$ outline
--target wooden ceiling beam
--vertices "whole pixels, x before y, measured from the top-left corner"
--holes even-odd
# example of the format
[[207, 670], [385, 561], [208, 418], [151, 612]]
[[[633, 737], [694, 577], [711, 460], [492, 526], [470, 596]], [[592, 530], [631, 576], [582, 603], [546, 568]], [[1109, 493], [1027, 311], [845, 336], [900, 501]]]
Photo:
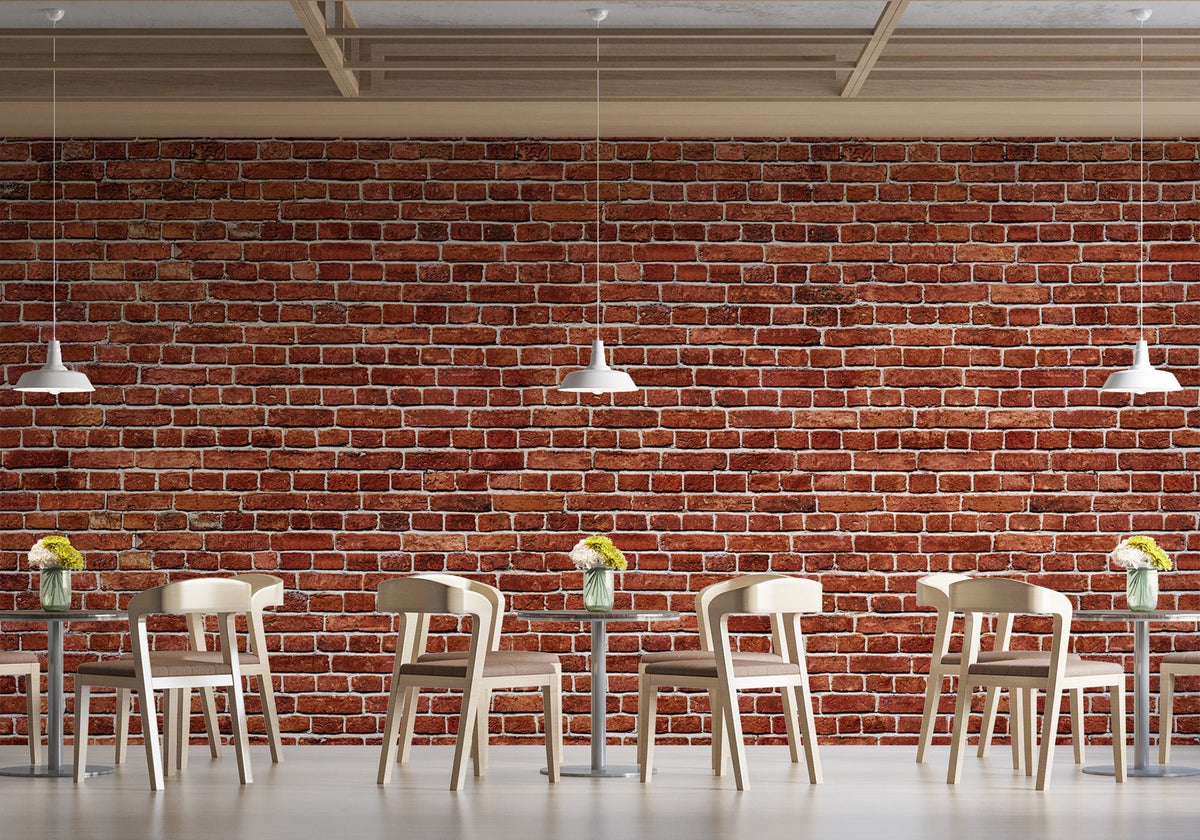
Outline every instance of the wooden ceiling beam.
[[359, 83], [356, 75], [345, 67], [346, 57], [337, 39], [328, 34], [324, 5], [316, 0], [290, 0], [291, 6], [342, 96], [350, 98], [359, 96]]
[[877, 62], [896, 28], [910, 0], [890, 0], [880, 15], [870, 39], [863, 49], [856, 66], [847, 80], [840, 93], [842, 98], [851, 98], [857, 96], [864, 86], [871, 71]]

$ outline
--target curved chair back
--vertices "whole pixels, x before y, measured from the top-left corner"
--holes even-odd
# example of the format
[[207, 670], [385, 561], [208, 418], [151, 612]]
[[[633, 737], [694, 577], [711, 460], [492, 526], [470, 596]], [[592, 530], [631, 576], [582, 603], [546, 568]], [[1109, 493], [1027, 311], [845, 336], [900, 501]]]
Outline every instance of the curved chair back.
[[961, 671], [964, 678], [970, 668], [977, 661], [980, 645], [981, 616], [985, 613], [995, 613], [1007, 618], [1011, 628], [1011, 616], [1015, 614], [1038, 615], [1052, 615], [1054, 620], [1051, 654], [1051, 671], [1061, 675], [1065, 666], [1073, 607], [1066, 596], [1054, 590], [1021, 581], [1001, 578], [980, 578], [954, 583], [949, 588], [951, 611], [964, 613], [964, 638]]
[[452, 586], [456, 586], [468, 589], [481, 595], [487, 599], [491, 605], [493, 612], [487, 643], [487, 650], [498, 650], [505, 608], [503, 594], [496, 588], [484, 583], [453, 575], [436, 573], [429, 573], [416, 576], [424, 579], [435, 580]]
[[257, 611], [269, 607], [283, 606], [284, 598], [284, 587], [281, 579], [272, 575], [257, 573], [251, 573], [234, 576], [234, 580], [245, 582], [251, 586], [252, 592], [252, 608]]
[[700, 591], [696, 596], [695, 607], [700, 645], [700, 650], [710, 652], [714, 650], [712, 628], [709, 623], [708, 614], [708, 609], [713, 599], [725, 592], [751, 585], [762, 581], [780, 579], [785, 576], [772, 573], [761, 573], [737, 577], [709, 585]]
[[799, 624], [800, 614], [819, 612], [822, 608], [822, 586], [816, 581], [779, 575], [768, 576], [752, 575], [719, 585], [724, 588], [706, 601], [706, 615], [713, 642], [713, 650], [718, 653], [718, 668], [731, 668], [730, 640], [728, 628], [728, 617], [733, 614], [770, 615], [773, 643], [776, 653], [788, 661], [804, 666], [804, 648]]
[[377, 610], [402, 614], [395, 668], [396, 675], [402, 665], [415, 661], [425, 649], [430, 614], [472, 615], [470, 644], [467, 655], [471, 662], [470, 670], [475, 676], [482, 672], [484, 655], [494, 635], [498, 640], [498, 629], [494, 628], [495, 609], [493, 598], [486, 592], [478, 591], [477, 587], [493, 588], [451, 575], [419, 575], [383, 581], [378, 585]]
[[967, 576], [957, 573], [943, 572], [924, 576], [917, 581], [916, 592], [918, 605], [937, 609], [940, 618], [942, 614], [949, 612], [949, 587], [954, 583], [971, 579]]
[[248, 583], [227, 578], [197, 578], [168, 584], [138, 593], [130, 601], [128, 611], [131, 624], [151, 614], [164, 614], [185, 615], [193, 613], [209, 613], [222, 614], [245, 613], [250, 612], [252, 588]]

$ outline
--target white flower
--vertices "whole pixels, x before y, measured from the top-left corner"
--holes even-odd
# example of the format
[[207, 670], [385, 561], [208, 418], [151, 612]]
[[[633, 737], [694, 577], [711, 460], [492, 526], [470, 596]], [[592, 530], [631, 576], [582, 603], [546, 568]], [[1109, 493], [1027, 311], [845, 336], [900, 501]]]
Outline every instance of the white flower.
[[56, 566], [60, 565], [60, 559], [56, 553], [43, 545], [40, 539], [30, 550], [28, 554], [28, 561], [31, 567], [42, 569], [51, 566]]
[[569, 555], [575, 567], [582, 570], [604, 565], [604, 557], [597, 551], [587, 546], [586, 538], [579, 541], [570, 552]]

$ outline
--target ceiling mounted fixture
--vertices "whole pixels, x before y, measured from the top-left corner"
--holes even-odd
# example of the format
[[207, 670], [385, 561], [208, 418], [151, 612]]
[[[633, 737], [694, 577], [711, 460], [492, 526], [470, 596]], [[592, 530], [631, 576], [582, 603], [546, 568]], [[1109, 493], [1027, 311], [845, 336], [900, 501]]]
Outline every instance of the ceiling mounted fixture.
[[604, 345], [599, 333], [603, 322], [600, 283], [600, 235], [601, 217], [600, 178], [600, 46], [599, 25], [609, 15], [606, 9], [593, 8], [586, 11], [597, 27], [596, 48], [596, 166], [595, 189], [596, 216], [595, 239], [596, 317], [596, 336], [591, 347], [591, 360], [585, 369], [568, 374], [557, 389], [564, 392], [597, 394], [636, 391], [637, 387], [629, 374], [610, 368], [606, 362]]
[[1153, 12], [1149, 9], [1132, 9], [1131, 14], [1140, 22], [1139, 53], [1139, 179], [1138, 261], [1137, 268], [1139, 338], [1134, 349], [1132, 367], [1110, 374], [1102, 388], [1103, 391], [1124, 392], [1135, 394], [1178, 391], [1182, 388], [1174, 375], [1167, 371], [1154, 368], [1150, 364], [1143, 317], [1144, 297], [1143, 285], [1145, 257], [1144, 232], [1145, 155], [1144, 150], [1145, 135], [1144, 114], [1144, 25]]
[[[52, 184], [52, 334], [47, 349], [47, 360], [42, 368], [24, 373], [15, 387], [18, 391], [56, 394], [92, 392], [94, 388], [85, 373], [69, 370], [62, 362], [60, 343], [57, 339], [57, 278], [58, 274], [57, 251], [57, 202], [58, 198], [57, 179], [58, 156], [56, 114], [56, 39], [52, 34], [52, 157], [51, 162]], [[53, 28], [65, 16], [62, 9], [46, 9], [45, 13]]]

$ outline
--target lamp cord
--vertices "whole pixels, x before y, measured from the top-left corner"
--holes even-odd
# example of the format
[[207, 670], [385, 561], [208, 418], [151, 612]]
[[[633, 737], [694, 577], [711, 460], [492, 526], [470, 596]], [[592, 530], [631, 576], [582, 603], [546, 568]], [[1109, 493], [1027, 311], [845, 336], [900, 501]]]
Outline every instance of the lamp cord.
[[1139, 44], [1139, 177], [1138, 264], [1138, 319], [1140, 339], [1145, 340], [1144, 319], [1144, 294], [1143, 290], [1145, 254], [1144, 235], [1144, 199], [1146, 175], [1144, 146], [1145, 142], [1144, 113], [1144, 38], [1145, 18], [1140, 21]]
[[600, 172], [600, 90], [600, 28], [601, 20], [596, 20], [596, 67], [595, 74], [596, 96], [595, 116], [596, 120], [595, 173], [595, 198], [596, 208], [595, 251], [596, 313], [596, 339], [600, 340], [600, 330], [602, 322], [600, 272], [601, 222]]
[[56, 291], [58, 270], [57, 255], [57, 164], [58, 154], [57, 150], [56, 105], [56, 35], [57, 19], [52, 18], [52, 158], [51, 162], [52, 180], [52, 341], [56, 341], [57, 323], [56, 313], [57, 307], [57, 298]]

